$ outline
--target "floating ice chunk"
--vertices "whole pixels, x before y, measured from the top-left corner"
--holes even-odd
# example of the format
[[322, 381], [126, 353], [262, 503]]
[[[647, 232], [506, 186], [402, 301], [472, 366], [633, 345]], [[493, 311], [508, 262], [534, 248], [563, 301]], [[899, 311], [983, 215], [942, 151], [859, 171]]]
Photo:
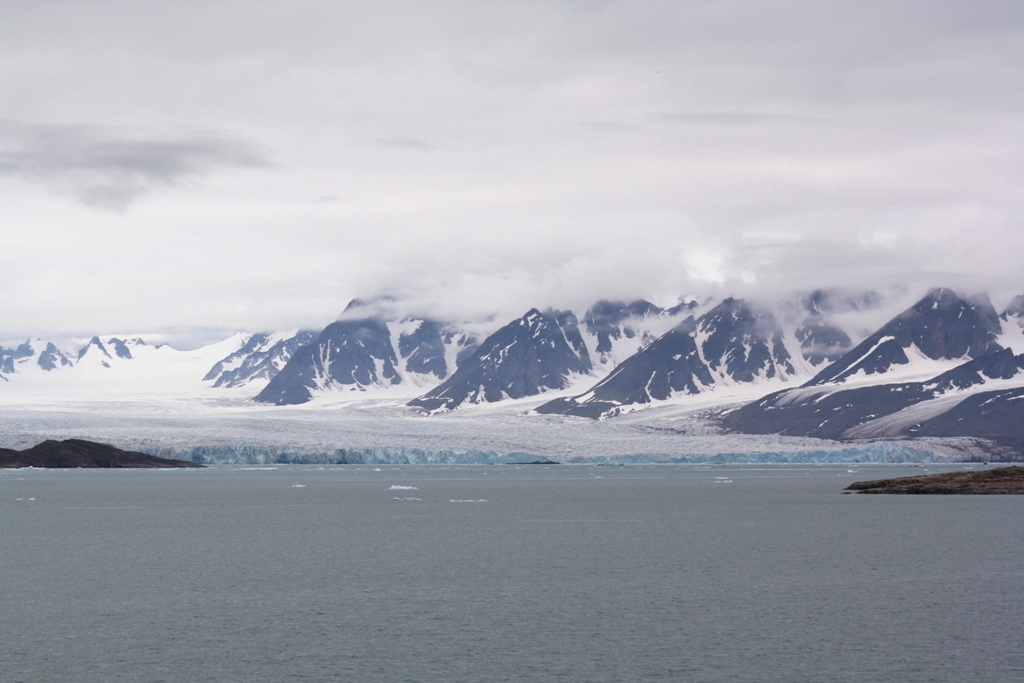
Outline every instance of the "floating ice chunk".
[[247, 471], [267, 471], [279, 469], [276, 467], [242, 467], [239, 469]]
[[295, 483], [291, 486], [294, 488], [304, 488], [307, 486], [302, 484], [296, 483]]
[[486, 503], [490, 501], [483, 499], [479, 499], [475, 500], [471, 499], [463, 499], [455, 500], [457, 499], [452, 499], [448, 502], [453, 503]]
[[379, 468], [374, 468], [373, 470], [374, 472], [378, 472], [383, 471]]
[[419, 487], [414, 486], [392, 485], [389, 490], [415, 490]]
[[422, 502], [422, 499], [414, 497], [394, 497], [393, 500], [406, 502]]
[[716, 477], [716, 480], [712, 483], [722, 483], [720, 484], [729, 483], [733, 483], [733, 480], [728, 478]]

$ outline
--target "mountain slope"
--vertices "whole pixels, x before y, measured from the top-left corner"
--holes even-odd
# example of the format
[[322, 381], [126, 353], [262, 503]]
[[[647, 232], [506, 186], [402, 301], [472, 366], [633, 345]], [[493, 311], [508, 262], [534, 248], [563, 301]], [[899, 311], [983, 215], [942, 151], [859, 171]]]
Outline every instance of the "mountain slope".
[[446, 381], [408, 404], [430, 412], [454, 409], [466, 403], [482, 403], [534, 395], [548, 389], [559, 389], [567, 386], [571, 375], [588, 373], [592, 365], [587, 348], [578, 333], [576, 317], [570, 313], [532, 309], [521, 318], [508, 324], [484, 340], [480, 346]]
[[339, 320], [327, 326], [312, 343], [299, 347], [285, 365], [254, 399], [259, 402], [287, 405], [308, 402], [315, 391], [334, 387], [356, 389], [379, 383], [398, 384], [402, 381], [396, 368], [398, 361], [391, 343], [391, 335], [387, 326], [380, 319]]
[[934, 360], [975, 358], [999, 348], [997, 341], [1001, 328], [998, 316], [987, 299], [969, 301], [961, 298], [950, 289], [941, 288], [933, 290], [913, 306], [896, 317], [834, 363], [825, 368], [807, 384], [814, 385], [843, 382], [856, 376], [883, 375], [910, 363], [914, 356]]
[[271, 381], [299, 348], [316, 340], [317, 333], [309, 330], [300, 330], [295, 333], [278, 334], [266, 333], [253, 334], [241, 348], [216, 363], [203, 378], [204, 381], [212, 381], [214, 387], [241, 387], [255, 381]]
[[668, 399], [674, 395], [703, 393], [719, 385], [747, 384], [792, 377], [796, 372], [782, 329], [773, 315], [765, 310], [757, 310], [744, 301], [728, 298], [695, 321], [690, 317], [617, 366], [610, 374], [585, 393], [574, 397], [556, 399], [537, 408], [537, 412], [545, 414], [562, 414], [596, 418], [617, 414], [626, 406], [635, 406]]
[[[998, 343], [1003, 326], [1017, 323], [1000, 319], [986, 299], [963, 300], [950, 290], [936, 289], [884, 325], [862, 343], [799, 388], [789, 389], [766, 396], [724, 416], [721, 423], [729, 430], [746, 433], [810, 436], [835, 439], [884, 438], [938, 433], [944, 430], [961, 435], [983, 436], [977, 415], [965, 415], [958, 405], [1000, 400], [1011, 415], [1010, 400], [998, 398], [1024, 384], [1024, 353], [1017, 355]], [[956, 415], [957, 425], [950, 424], [950, 415]], [[1015, 435], [1015, 429], [1003, 430], [1008, 435]]]
[[616, 412], [622, 405], [645, 404], [655, 400], [664, 400], [677, 392], [695, 394], [713, 383], [714, 379], [701, 359], [693, 336], [695, 321], [690, 317], [618, 366], [606, 377], [585, 394], [575, 397], [558, 398], [537, 408], [537, 412], [543, 414], [561, 414], [595, 418]]

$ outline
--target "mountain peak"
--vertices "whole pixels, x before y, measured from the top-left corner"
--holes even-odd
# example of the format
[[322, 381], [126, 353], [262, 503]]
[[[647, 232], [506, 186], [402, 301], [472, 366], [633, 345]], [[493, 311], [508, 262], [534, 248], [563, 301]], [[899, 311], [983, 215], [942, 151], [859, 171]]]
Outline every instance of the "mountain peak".
[[[590, 370], [589, 355], [576, 327], [576, 318], [570, 313], [551, 311], [544, 314], [534, 307], [521, 317], [509, 323], [483, 341], [477, 350], [443, 383], [408, 404], [432, 412], [454, 409], [466, 403], [482, 403], [535, 395], [545, 390], [564, 388], [573, 374], [582, 374]], [[560, 318], [566, 324], [564, 329], [559, 323]]]
[[859, 373], [866, 375], [887, 373], [897, 365], [909, 365], [907, 350], [913, 347], [927, 359], [940, 360], [975, 358], [1000, 348], [995, 340], [1001, 329], [998, 316], [987, 298], [977, 297], [968, 301], [949, 288], [935, 288], [908, 309], [898, 315], [841, 358], [821, 371], [807, 385], [841, 382]]

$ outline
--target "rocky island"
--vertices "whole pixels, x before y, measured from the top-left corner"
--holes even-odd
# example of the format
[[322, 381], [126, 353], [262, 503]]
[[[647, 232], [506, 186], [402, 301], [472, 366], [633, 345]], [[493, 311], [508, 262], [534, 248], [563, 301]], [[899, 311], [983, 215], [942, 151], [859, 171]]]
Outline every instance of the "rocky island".
[[1012, 466], [978, 471], [965, 471], [888, 479], [856, 482], [847, 487], [844, 492], [880, 494], [1024, 494], [1024, 467]]
[[47, 440], [31, 448], [22, 451], [0, 448], [0, 468], [38, 467], [43, 468], [187, 468], [204, 466], [188, 461], [162, 458], [134, 451], [126, 451], [110, 445], [79, 439], [70, 439], [62, 441]]

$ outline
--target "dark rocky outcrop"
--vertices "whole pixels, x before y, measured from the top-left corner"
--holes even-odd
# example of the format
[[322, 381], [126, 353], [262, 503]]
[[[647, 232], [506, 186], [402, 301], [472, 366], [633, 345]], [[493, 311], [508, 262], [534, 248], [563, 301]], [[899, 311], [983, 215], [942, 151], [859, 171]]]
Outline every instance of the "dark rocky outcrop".
[[975, 471], [968, 471], [857, 482], [847, 487], [846, 491], [869, 494], [1024, 494], [1024, 467], [1013, 466]]
[[79, 439], [71, 439], [62, 441], [47, 440], [31, 448], [21, 451], [0, 448], [0, 468], [36, 467], [47, 468], [186, 468], [203, 466], [187, 461], [161, 458], [139, 452], [123, 450], [110, 445]]

